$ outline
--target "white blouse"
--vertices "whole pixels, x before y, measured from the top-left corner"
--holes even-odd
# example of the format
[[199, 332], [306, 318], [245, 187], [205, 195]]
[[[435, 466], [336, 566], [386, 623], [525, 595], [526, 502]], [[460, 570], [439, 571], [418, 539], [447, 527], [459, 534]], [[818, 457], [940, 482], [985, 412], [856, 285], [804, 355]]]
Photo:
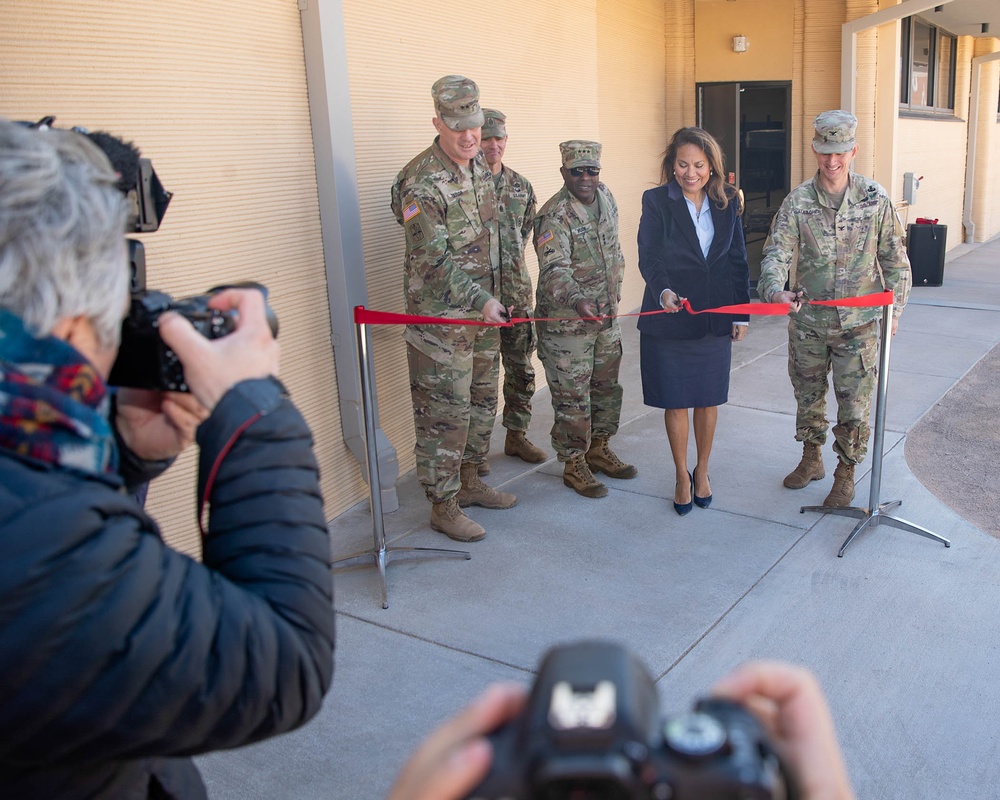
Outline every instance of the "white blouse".
[[709, 199], [707, 193], [703, 199], [701, 209], [697, 209], [693, 201], [685, 197], [685, 201], [696, 230], [703, 254], [707, 258], [710, 247], [714, 237], [714, 224], [709, 206]]

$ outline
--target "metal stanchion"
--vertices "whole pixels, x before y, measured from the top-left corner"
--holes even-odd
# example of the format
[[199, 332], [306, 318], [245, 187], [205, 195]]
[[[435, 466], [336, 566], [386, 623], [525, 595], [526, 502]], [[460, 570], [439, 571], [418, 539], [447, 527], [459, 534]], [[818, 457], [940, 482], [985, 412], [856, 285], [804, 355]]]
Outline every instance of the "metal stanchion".
[[872, 465], [869, 504], [867, 508], [851, 507], [802, 506], [799, 513], [810, 511], [845, 516], [862, 519], [842, 544], [837, 557], [842, 557], [849, 544], [864, 530], [882, 525], [888, 525], [938, 541], [950, 548], [949, 540], [913, 523], [892, 516], [886, 512], [901, 505], [902, 501], [897, 500], [880, 503], [879, 499], [883, 456], [885, 412], [891, 337], [891, 322], [893, 307], [891, 303], [884, 307], [881, 329], [881, 344], [872, 453]]
[[406, 553], [416, 557], [447, 557], [456, 556], [471, 560], [471, 555], [468, 551], [419, 547], [395, 547], [386, 545], [383, 518], [372, 390], [374, 383], [374, 371], [370, 360], [371, 342], [368, 325], [357, 321], [357, 313], [364, 308], [359, 306], [355, 308], [356, 331], [366, 443], [366, 454], [374, 543], [373, 548], [346, 556], [332, 562], [335, 567], [349, 566], [351, 562], [371, 562], [377, 567], [383, 608], [388, 608], [387, 584], [385, 572], [389, 553]]

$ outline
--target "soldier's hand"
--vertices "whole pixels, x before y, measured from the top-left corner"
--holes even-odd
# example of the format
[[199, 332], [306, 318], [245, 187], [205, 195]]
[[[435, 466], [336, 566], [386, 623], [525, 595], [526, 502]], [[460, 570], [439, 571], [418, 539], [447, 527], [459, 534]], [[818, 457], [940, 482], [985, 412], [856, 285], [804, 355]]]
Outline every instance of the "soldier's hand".
[[509, 321], [509, 316], [507, 310], [501, 302], [492, 297], [486, 304], [483, 309], [483, 317], [487, 322], [496, 323], [504, 323]]
[[891, 325], [891, 336], [895, 336], [899, 325], [899, 317], [893, 317]]
[[576, 304], [575, 309], [581, 318], [596, 318], [600, 316], [597, 304], [593, 301], [589, 300], [581, 300]]
[[803, 305], [804, 297], [803, 292], [781, 291], [772, 295], [771, 302], [776, 303], [788, 303], [790, 307], [790, 312], [795, 313], [799, 311]]

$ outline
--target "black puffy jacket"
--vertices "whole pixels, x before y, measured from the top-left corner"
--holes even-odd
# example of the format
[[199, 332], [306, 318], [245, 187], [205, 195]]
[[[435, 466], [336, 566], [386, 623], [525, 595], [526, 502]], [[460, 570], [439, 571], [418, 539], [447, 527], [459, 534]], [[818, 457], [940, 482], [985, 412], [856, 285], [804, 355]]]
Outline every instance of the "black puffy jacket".
[[[229, 392], [199, 430], [201, 490], [216, 458], [228, 447], [212, 485], [210, 522], [201, 564], [164, 545], [156, 525], [114, 481], [41, 465], [0, 450], [0, 798], [204, 798], [205, 789], [188, 755], [246, 744], [299, 726], [317, 713], [332, 676], [334, 629], [328, 537], [308, 427], [275, 380], [244, 381]], [[241, 433], [240, 426], [263, 414]]]

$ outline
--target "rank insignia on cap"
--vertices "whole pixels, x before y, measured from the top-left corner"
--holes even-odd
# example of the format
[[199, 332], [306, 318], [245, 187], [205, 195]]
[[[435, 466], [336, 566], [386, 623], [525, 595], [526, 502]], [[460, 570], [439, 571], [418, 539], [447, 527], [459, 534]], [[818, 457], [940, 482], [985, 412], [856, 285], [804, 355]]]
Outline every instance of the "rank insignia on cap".
[[552, 232], [547, 230], [540, 236], [537, 245], [539, 246], [543, 245], [548, 242], [554, 238]]
[[403, 209], [403, 218], [404, 222], [407, 222], [416, 216], [420, 213], [420, 208], [416, 202], [413, 202]]

